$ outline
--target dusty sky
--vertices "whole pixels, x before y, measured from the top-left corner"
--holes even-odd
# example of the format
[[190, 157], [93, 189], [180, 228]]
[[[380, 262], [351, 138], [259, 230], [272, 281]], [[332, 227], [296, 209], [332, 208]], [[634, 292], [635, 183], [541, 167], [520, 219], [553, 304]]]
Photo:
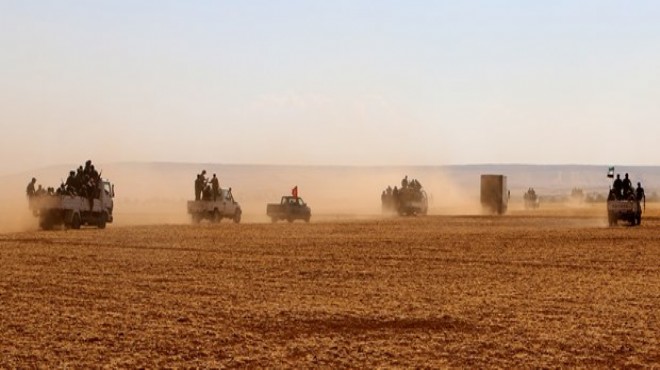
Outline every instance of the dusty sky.
[[242, 1], [6, 1], [0, 1], [0, 174], [64, 163], [78, 163], [90, 157], [97, 162], [150, 161], [281, 164], [422, 165], [477, 163], [511, 163], [660, 164], [660, 107], [660, 2], [656, 1]]

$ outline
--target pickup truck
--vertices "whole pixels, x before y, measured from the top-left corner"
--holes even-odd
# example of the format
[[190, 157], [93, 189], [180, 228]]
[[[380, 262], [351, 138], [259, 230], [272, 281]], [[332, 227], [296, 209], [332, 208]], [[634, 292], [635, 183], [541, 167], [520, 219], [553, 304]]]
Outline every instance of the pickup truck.
[[242, 212], [240, 205], [234, 200], [230, 187], [229, 189], [220, 189], [217, 198], [214, 200], [204, 200], [188, 201], [187, 206], [187, 212], [191, 215], [193, 223], [198, 223], [203, 220], [208, 220], [211, 222], [218, 223], [224, 218], [232, 219], [236, 223], [240, 223]]
[[114, 186], [107, 180], [103, 180], [99, 182], [98, 197], [92, 199], [76, 195], [50, 195], [46, 194], [32, 197], [29, 201], [29, 206], [35, 216], [39, 217], [39, 226], [46, 231], [52, 229], [56, 226], [64, 226], [65, 228], [80, 229], [82, 225], [95, 226], [101, 229], [105, 228], [107, 223], [113, 223], [113, 210]]
[[628, 221], [632, 225], [640, 225], [642, 216], [642, 208], [640, 201], [631, 197], [630, 199], [609, 199], [607, 202], [608, 222], [611, 227], [617, 224], [619, 220]]
[[275, 203], [267, 205], [266, 213], [273, 223], [277, 222], [279, 220], [286, 220], [289, 222], [299, 219], [309, 222], [311, 217], [311, 209], [300, 197], [288, 196], [283, 196], [279, 204]]

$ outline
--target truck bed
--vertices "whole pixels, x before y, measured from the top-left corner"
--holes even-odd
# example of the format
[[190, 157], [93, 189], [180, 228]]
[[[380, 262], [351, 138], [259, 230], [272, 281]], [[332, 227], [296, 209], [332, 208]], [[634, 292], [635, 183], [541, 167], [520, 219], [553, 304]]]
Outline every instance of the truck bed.
[[282, 204], [274, 203], [269, 203], [271, 204], [267, 204], [267, 212], [266, 212], [268, 216], [277, 216], [281, 215], [286, 212], [285, 211]]
[[637, 213], [640, 209], [640, 205], [638, 201], [634, 200], [611, 200], [607, 202], [607, 206], [608, 212], [619, 213]]
[[87, 212], [91, 211], [96, 212], [100, 212], [102, 208], [100, 199], [94, 199], [90, 210], [90, 199], [79, 196], [61, 195], [50, 195], [48, 196], [39, 197], [31, 200], [31, 208], [37, 210], [49, 210], [53, 209], [66, 210], [77, 210], [83, 212]]
[[187, 207], [188, 213], [193, 213], [210, 212], [217, 208], [222, 208], [223, 202], [221, 201], [215, 201], [199, 200], [197, 201], [187, 201]]

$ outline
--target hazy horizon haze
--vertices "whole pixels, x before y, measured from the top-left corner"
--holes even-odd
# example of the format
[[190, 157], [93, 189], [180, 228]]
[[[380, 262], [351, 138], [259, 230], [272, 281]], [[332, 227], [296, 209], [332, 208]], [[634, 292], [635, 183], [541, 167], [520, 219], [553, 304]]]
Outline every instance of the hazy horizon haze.
[[137, 162], [171, 162], [294, 165], [442, 165], [484, 163], [658, 165], [660, 75], [656, 72], [660, 59], [660, 2], [595, 1], [532, 3], [522, 1], [410, 2], [337, 1], [231, 2], [196, 1], [183, 3], [150, 1], [76, 2], [10, 1], [0, 2], [0, 81], [1, 175], [89, 159], [100, 163]]

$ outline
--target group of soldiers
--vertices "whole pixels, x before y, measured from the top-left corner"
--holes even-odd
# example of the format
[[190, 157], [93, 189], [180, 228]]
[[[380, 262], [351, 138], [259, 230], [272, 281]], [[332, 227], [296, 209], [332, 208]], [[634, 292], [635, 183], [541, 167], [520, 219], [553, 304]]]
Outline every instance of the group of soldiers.
[[206, 178], [206, 171], [204, 170], [199, 174], [197, 176], [195, 182], [195, 200], [216, 201], [219, 195], [221, 195], [219, 181], [215, 173], [210, 180]]
[[408, 180], [407, 174], [401, 181], [401, 188], [388, 186], [381, 194], [381, 202], [384, 209], [396, 209], [402, 200], [418, 200], [422, 198], [422, 192], [421, 194], [422, 185], [417, 179]]
[[537, 198], [537, 196], [536, 192], [534, 188], [530, 187], [526, 193], [525, 192], [525, 196], [524, 194], [525, 199], [531, 199], [533, 200]]
[[639, 201], [645, 200], [645, 193], [642, 187], [640, 182], [637, 183], [637, 187], [635, 190], [627, 172], [622, 180], [619, 173], [617, 174], [612, 186], [608, 199], [611, 200], [620, 200], [635, 199]]
[[46, 189], [43, 188], [40, 184], [38, 185], [36, 184], [37, 180], [36, 178], [32, 178], [30, 182], [28, 184], [26, 189], [26, 193], [29, 199], [30, 198], [46, 195], [50, 195], [55, 194], [55, 192], [54, 188], [50, 187]]
[[36, 178], [32, 178], [26, 189], [26, 193], [29, 198], [46, 195], [60, 195], [81, 196], [92, 199], [98, 198], [100, 193], [99, 189], [99, 185], [101, 181], [101, 175], [96, 170], [91, 160], [87, 160], [84, 166], [79, 166], [77, 170], [70, 171], [66, 181], [61, 184], [59, 188], [48, 187], [46, 190], [40, 185], [35, 188], [36, 182]]
[[523, 198], [526, 203], [528, 203], [537, 202], [537, 201], [539, 198], [534, 188], [530, 187], [524, 195]]

